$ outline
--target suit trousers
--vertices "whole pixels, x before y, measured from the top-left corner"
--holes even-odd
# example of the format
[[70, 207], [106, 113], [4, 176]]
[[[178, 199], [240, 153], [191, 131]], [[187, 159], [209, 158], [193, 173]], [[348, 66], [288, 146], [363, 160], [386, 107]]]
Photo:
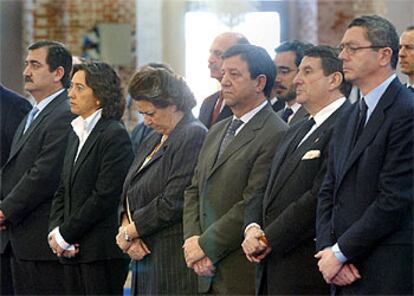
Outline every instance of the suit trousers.
[[1, 267], [0, 274], [0, 295], [14, 295], [14, 291], [12, 279], [11, 264], [11, 247], [9, 243], [8, 245], [3, 253], [4, 254], [0, 254], [0, 269]]
[[13, 278], [13, 282], [16, 295], [60, 295], [64, 294], [63, 287], [63, 266], [57, 261], [36, 261], [22, 260], [17, 258], [13, 255], [11, 258], [11, 265]]
[[107, 260], [95, 261], [90, 263], [70, 264], [63, 264], [65, 281], [64, 282], [65, 294], [70, 295], [123, 295], [123, 287], [128, 274], [130, 259], [111, 259]]

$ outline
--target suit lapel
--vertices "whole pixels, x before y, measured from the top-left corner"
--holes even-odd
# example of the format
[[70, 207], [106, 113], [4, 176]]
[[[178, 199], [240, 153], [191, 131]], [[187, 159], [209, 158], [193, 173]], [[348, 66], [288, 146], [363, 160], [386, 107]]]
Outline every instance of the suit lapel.
[[23, 132], [27, 118], [28, 114], [21, 123], [18, 129], [18, 134], [17, 131], [14, 138], [18, 137], [16, 141], [13, 140], [13, 144], [9, 158], [9, 160], [14, 157], [17, 153], [23, 146], [30, 137], [31, 135], [36, 129], [39, 124], [48, 117], [48, 115], [52, 113], [58, 105], [67, 99], [67, 94], [66, 90], [65, 90], [48, 104], [45, 109], [41, 111], [37, 118], [33, 121], [31, 125], [23, 135]]
[[[73, 181], [82, 164], [85, 160], [89, 154], [91, 150], [95, 144], [101, 132], [105, 129], [109, 122], [109, 121], [104, 120], [101, 118], [91, 132], [83, 146], [74, 165], [72, 172], [72, 177], [71, 179], [73, 183]], [[76, 147], [75, 155], [76, 155], [77, 149]]]
[[352, 119], [354, 121], [352, 124], [353, 128], [352, 130], [346, 129], [349, 131], [353, 131], [348, 133], [345, 144], [347, 144], [349, 156], [344, 164], [341, 176], [341, 181], [345, 174], [351, 167], [369, 144], [370, 144], [377, 134], [378, 131], [382, 125], [385, 118], [385, 110], [393, 103], [398, 92], [402, 86], [397, 77], [391, 83], [385, 92], [380, 99], [378, 103], [370, 117], [355, 146], [351, 148], [352, 137], [356, 127], [357, 122], [358, 110], [356, 105]]

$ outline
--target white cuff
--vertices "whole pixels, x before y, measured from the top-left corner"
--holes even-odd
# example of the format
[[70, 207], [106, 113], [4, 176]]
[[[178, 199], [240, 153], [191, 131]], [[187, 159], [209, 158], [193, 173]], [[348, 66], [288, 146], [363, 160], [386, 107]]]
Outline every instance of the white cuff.
[[55, 238], [57, 243], [62, 249], [71, 251], [74, 250], [75, 250], [75, 246], [67, 243], [64, 239], [60, 233], [59, 228], [60, 227], [57, 227], [51, 232], [55, 234]]
[[260, 225], [256, 223], [251, 223], [245, 228], [244, 232], [244, 236], [246, 235], [247, 231], [251, 228], [255, 227], [259, 229], [260, 230], [262, 230]]

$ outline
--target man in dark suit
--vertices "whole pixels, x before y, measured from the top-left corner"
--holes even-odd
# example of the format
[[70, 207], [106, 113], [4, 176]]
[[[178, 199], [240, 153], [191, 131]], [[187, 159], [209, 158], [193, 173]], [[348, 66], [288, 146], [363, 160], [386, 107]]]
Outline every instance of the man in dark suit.
[[117, 246], [114, 239], [118, 231], [118, 215], [117, 210], [124, 180], [133, 159], [133, 153], [128, 133], [120, 120], [124, 112], [124, 102], [120, 79], [112, 68], [105, 63], [96, 62], [88, 64], [80, 64], [73, 66], [72, 85], [68, 93], [71, 103], [71, 112], [80, 116], [72, 121], [73, 133], [70, 133], [68, 147], [65, 157], [61, 181], [52, 204], [49, 227], [49, 245], [57, 256], [62, 258], [65, 273], [64, 292], [71, 295], [121, 294], [128, 270], [129, 258], [125, 256]]
[[410, 90], [414, 92], [414, 26], [410, 26], [404, 31], [400, 37], [399, 56], [399, 61], [400, 69], [402, 73], [408, 76], [407, 86]]
[[273, 111], [266, 99], [270, 93], [275, 78], [275, 68], [270, 57], [263, 48], [252, 45], [236, 45], [223, 54], [223, 78], [221, 82], [225, 103], [232, 109], [234, 116], [214, 125], [210, 130], [201, 150], [192, 183], [186, 190], [184, 208], [184, 251], [187, 265], [199, 275], [199, 293], [242, 295], [254, 293], [254, 269], [244, 257], [241, 247], [244, 210], [246, 202], [254, 192], [264, 190], [272, 157], [281, 135], [287, 126]]
[[[210, 76], [220, 82], [222, 78], [222, 74], [221, 69], [223, 61], [222, 57], [223, 53], [231, 47], [237, 44], [249, 44], [249, 41], [242, 34], [233, 32], [226, 32], [217, 36], [214, 40], [210, 48], [210, 55], [208, 61], [208, 66], [210, 70]], [[231, 109], [225, 104], [221, 91], [217, 91], [205, 99], [204, 100], [200, 109], [199, 120], [209, 129], [213, 124], [222, 120], [232, 115]]]
[[412, 295], [413, 291], [413, 164], [414, 97], [412, 93], [400, 83], [395, 73], [398, 57], [398, 36], [394, 27], [389, 21], [381, 17], [373, 15], [358, 17], [350, 23], [341, 41], [341, 52], [339, 56], [343, 61], [345, 78], [361, 90], [361, 99], [349, 109], [337, 123], [332, 136], [327, 173], [318, 197], [317, 218], [317, 255], [319, 268], [326, 282], [334, 284], [337, 293], [359, 295], [375, 294]]
[[296, 96], [295, 87], [293, 80], [297, 73], [299, 65], [306, 49], [313, 45], [305, 43], [295, 40], [293, 41], [287, 41], [283, 43], [275, 49], [276, 55], [274, 59], [274, 62], [277, 68], [277, 73], [274, 87], [276, 91], [274, 91], [278, 101], [284, 102], [284, 106], [277, 113], [282, 119], [290, 125], [292, 125], [307, 116], [308, 114], [304, 108], [300, 104], [296, 102]]
[[272, 163], [271, 172], [265, 192], [258, 192], [250, 201], [246, 209], [246, 218], [245, 239], [242, 246], [248, 260], [258, 263], [256, 277], [257, 295], [311, 294], [316, 295], [329, 294], [329, 286], [325, 283], [316, 266], [314, 257], [315, 243], [314, 244], [317, 195], [326, 171], [329, 144], [333, 127], [338, 117], [349, 104], [346, 99], [351, 87], [343, 78], [342, 63], [337, 56], [338, 51], [328, 46], [316, 46], [305, 51], [298, 73], [294, 79], [297, 95], [296, 100], [310, 113], [310, 119], [303, 119], [289, 129], [278, 148]]
[[[0, 84], [0, 152], [0, 168], [3, 166], [9, 156], [12, 140], [16, 130], [21, 121], [31, 108], [31, 104], [26, 99], [14, 92], [6, 88]], [[11, 274], [9, 249], [5, 254], [0, 254], [0, 265], [1, 269], [0, 284], [0, 295], [10, 295], [14, 294]]]
[[18, 126], [24, 117], [30, 110], [32, 107], [28, 100], [16, 93], [0, 84], [0, 110], [1, 114], [0, 129], [1, 136], [0, 149], [1, 153], [0, 158], [0, 168], [4, 165], [9, 155], [12, 141], [14, 134]]
[[20, 124], [15, 134], [9, 158], [1, 170], [1, 200], [0, 204], [1, 244], [1, 250], [3, 254], [10, 243], [11, 248], [12, 274], [16, 294], [61, 294], [62, 269], [47, 243], [47, 232], [48, 220], [52, 199], [58, 185], [70, 124], [72, 118], [65, 88], [69, 86], [69, 79], [72, 63], [72, 59], [68, 50], [60, 43], [52, 41], [40, 41], [31, 45], [26, 59], [26, 66], [23, 73], [25, 81], [25, 89], [32, 95], [36, 102], [32, 110]]

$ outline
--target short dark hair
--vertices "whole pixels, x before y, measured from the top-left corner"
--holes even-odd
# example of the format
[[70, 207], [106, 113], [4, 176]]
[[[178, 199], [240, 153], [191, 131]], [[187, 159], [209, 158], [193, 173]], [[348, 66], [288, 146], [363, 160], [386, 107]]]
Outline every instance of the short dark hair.
[[257, 46], [249, 44], [243, 44], [241, 45], [236, 45], [230, 48], [225, 52], [223, 54], [223, 59], [226, 59], [235, 56], [239, 55], [241, 59], [247, 63], [250, 74], [251, 79], [254, 79], [263, 74], [266, 76], [266, 84], [263, 90], [265, 96], [269, 97], [273, 86], [276, 74], [276, 68], [271, 58], [264, 48]]
[[311, 43], [306, 43], [296, 40], [292, 40], [294, 41], [286, 41], [282, 43], [276, 48], [275, 47], [275, 52], [278, 53], [291, 51], [295, 53], [295, 63], [298, 68], [299, 65], [304, 55], [305, 50], [313, 46]]
[[342, 60], [338, 56], [340, 51], [336, 48], [326, 45], [320, 45], [318, 46], [314, 46], [304, 51], [304, 56], [318, 58], [321, 60], [321, 64], [324, 75], [327, 76], [336, 72], [339, 72], [342, 76], [342, 82], [339, 89], [342, 94], [346, 97], [348, 97], [352, 88], [352, 84], [350, 82], [346, 81], [344, 76], [343, 69], [343, 64]]
[[414, 30], [414, 25], [410, 25], [412, 26], [408, 26], [405, 30], [406, 31], [410, 31]]
[[363, 15], [352, 20], [348, 27], [348, 28], [357, 27], [361, 27], [365, 29], [366, 37], [370, 41], [372, 46], [390, 47], [392, 50], [391, 65], [393, 69], [395, 69], [398, 61], [399, 43], [399, 37], [393, 24], [386, 19], [380, 16], [376, 15]]
[[87, 86], [91, 88], [95, 97], [98, 99], [102, 108], [102, 118], [120, 120], [123, 115], [125, 107], [125, 101], [122, 90], [120, 78], [112, 67], [105, 63], [101, 62], [89, 62], [87, 63], [77, 64], [73, 66], [72, 77], [77, 71], [85, 71], [85, 78]]
[[72, 67], [72, 56], [69, 50], [65, 46], [64, 44], [57, 41], [49, 40], [42, 40], [34, 43], [29, 46], [27, 50], [33, 50], [45, 47], [47, 47], [47, 52], [46, 63], [48, 64], [50, 72], [54, 71], [61, 66], [64, 70], [64, 74], [61, 80], [61, 82], [64, 88], [69, 88], [70, 84], [70, 78]]
[[175, 105], [179, 111], [186, 113], [191, 112], [191, 109], [196, 105], [196, 101], [192, 92], [185, 81], [183, 77], [173, 72], [171, 68], [159, 67], [153, 67], [148, 64], [137, 71], [132, 78], [129, 84], [128, 91], [130, 95], [134, 100], [139, 101], [143, 100], [152, 103], [157, 108], [165, 108], [171, 105]]

